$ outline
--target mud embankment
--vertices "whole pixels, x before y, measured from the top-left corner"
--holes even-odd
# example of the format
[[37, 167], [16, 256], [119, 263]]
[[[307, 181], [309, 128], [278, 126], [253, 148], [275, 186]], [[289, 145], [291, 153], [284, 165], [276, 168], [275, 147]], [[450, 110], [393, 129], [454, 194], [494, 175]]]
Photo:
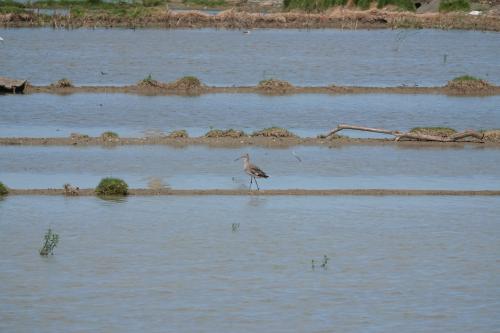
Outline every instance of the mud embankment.
[[[319, 190], [294, 189], [274, 190], [262, 190], [258, 191], [254, 190], [232, 189], [183, 190], [165, 189], [160, 190], [152, 189], [129, 189], [129, 195], [134, 196], [197, 196], [208, 195], [212, 196], [216, 195], [227, 196], [245, 196], [249, 195], [256, 196], [283, 196], [287, 195], [304, 196], [500, 196], [500, 191], [494, 190], [479, 190], [475, 191], [459, 190], [420, 190], [398, 189], [341, 189]], [[64, 189], [10, 189], [8, 195], [44, 195], [65, 196]], [[95, 189], [80, 189], [79, 196], [96, 196]]]
[[65, 16], [50, 16], [33, 13], [6, 13], [0, 15], [0, 25], [7, 27], [35, 27], [74, 28], [87, 27], [91, 28], [102, 27], [108, 28], [119, 27], [135, 28], [140, 27], [157, 27], [170, 29], [183, 28], [215, 28], [238, 29], [269, 28], [288, 29], [286, 28], [311, 29], [329, 28], [350, 29], [413, 28], [459, 29], [500, 31], [500, 18], [496, 15], [488, 15], [472, 16], [465, 13], [454, 13], [446, 14], [436, 13], [420, 14], [374, 9], [364, 11], [345, 9], [336, 9], [323, 13], [316, 14], [300, 12], [271, 13], [267, 14], [227, 10], [215, 15], [210, 15], [199, 11], [185, 12], [177, 12], [162, 8], [137, 13], [133, 16], [116, 14], [112, 11], [88, 11], [82, 14]]
[[227, 137], [171, 137], [167, 136], [134, 138], [125, 138], [120, 137], [107, 140], [100, 137], [95, 137], [79, 136], [81, 137], [39, 138], [0, 138], [0, 145], [5, 146], [109, 146], [165, 145], [176, 147], [183, 147], [191, 145], [202, 145], [213, 148], [233, 148], [249, 146], [255, 146], [267, 148], [284, 148], [296, 146], [315, 146], [338, 147], [353, 145], [376, 146], [392, 146], [414, 148], [427, 148], [442, 147], [457, 148], [469, 145], [492, 148], [500, 148], [500, 137], [485, 138], [484, 142], [472, 139], [454, 142], [405, 141], [404, 140], [396, 141], [392, 139], [364, 138], [353, 138], [341, 136], [336, 136], [332, 138], [304, 138], [295, 136], [289, 137], [255, 136]]
[[138, 85], [122, 86], [82, 86], [60, 87], [55, 85], [39, 86], [34, 86], [28, 85], [23, 93], [29, 94], [34, 93], [66, 94], [85, 93], [112, 93], [133, 94], [150, 96], [169, 95], [195, 95], [221, 93], [246, 93], [271, 95], [304, 94], [403, 94], [439, 94], [457, 96], [481, 96], [500, 95], [500, 86], [490, 86], [484, 89], [476, 89], [470, 90], [458, 89], [454, 89], [447, 86], [439, 87], [419, 87], [409, 86], [387, 87], [366, 87], [344, 86], [310, 87], [302, 87], [294, 86], [283, 89], [263, 89], [258, 86], [224, 87], [203, 86], [195, 89], [177, 89], [166, 86], [142, 86]]

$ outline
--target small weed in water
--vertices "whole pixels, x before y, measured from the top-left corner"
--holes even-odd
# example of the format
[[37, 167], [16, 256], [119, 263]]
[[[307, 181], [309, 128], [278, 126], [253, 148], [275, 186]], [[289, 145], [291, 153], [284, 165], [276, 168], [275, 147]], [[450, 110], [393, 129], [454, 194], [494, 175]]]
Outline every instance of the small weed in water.
[[55, 233], [52, 232], [51, 228], [49, 228], [46, 233], [44, 237], [44, 242], [42, 247], [39, 252], [40, 255], [44, 256], [48, 256], [49, 254], [53, 255], [53, 251], [56, 246], [57, 246], [59, 239], [59, 235]]
[[232, 223], [232, 230], [233, 234], [234, 232], [238, 232], [240, 227], [240, 223]]
[[[327, 270], [328, 266], [328, 261], [331, 259], [326, 256], [328, 255], [324, 255], [320, 265], [320, 267], [324, 269], [325, 270]], [[311, 269], [314, 271], [316, 267], [316, 262], [313, 258], [313, 260], [311, 260]]]

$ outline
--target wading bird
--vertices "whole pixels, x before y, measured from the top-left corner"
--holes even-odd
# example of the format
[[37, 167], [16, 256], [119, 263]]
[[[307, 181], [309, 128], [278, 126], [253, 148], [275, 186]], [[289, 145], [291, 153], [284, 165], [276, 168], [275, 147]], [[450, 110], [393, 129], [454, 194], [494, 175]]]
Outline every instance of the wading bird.
[[251, 189], [252, 183], [254, 180], [257, 187], [257, 190], [260, 190], [257, 182], [256, 178], [268, 178], [269, 176], [263, 171], [258, 167], [250, 162], [249, 154], [248, 153], [234, 160], [236, 161], [240, 159], [243, 159], [244, 167], [244, 171], [251, 177], [249, 189]]

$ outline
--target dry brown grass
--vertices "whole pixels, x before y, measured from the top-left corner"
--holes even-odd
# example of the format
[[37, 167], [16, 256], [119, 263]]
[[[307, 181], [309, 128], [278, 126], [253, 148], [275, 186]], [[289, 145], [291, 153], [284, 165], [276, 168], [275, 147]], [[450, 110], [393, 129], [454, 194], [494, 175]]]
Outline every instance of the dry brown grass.
[[484, 139], [485, 141], [494, 142], [500, 142], [500, 129], [496, 129], [494, 130], [488, 130], [483, 132], [484, 134]]
[[210, 138], [217, 138], [226, 137], [237, 138], [246, 136], [246, 135], [243, 131], [231, 129], [227, 130], [214, 129], [212, 130], [211, 130], [205, 134], [205, 137]]
[[304, 29], [319, 28], [335, 28], [350, 29], [373, 28], [426, 28], [449, 29], [466, 29], [500, 31], [500, 20], [498, 15], [482, 15], [478, 17], [460, 13], [441, 14], [437, 13], [423, 14], [418, 14], [407, 12], [395, 12], [382, 9], [371, 9], [363, 11], [346, 8], [338, 8], [322, 13], [315, 13], [293, 12], [265, 14], [244, 12], [239, 12], [232, 10], [225, 11], [213, 16], [195, 11], [179, 13], [160, 8], [145, 12], [137, 17], [117, 16], [107, 12], [87, 13], [82, 16], [60, 17], [50, 17], [38, 16], [32, 13], [22, 14], [9, 13], [0, 15], [0, 24], [6, 27], [37, 26], [51, 26], [57, 28], [95, 27], [148, 27], [177, 28], [218, 28], [239, 29], [262, 28], [300, 28]]
[[267, 128], [253, 133], [252, 136], [273, 137], [289, 137], [287, 138], [294, 137], [298, 137], [293, 133], [291, 132], [286, 129], [277, 127], [270, 127], [272, 128]]
[[290, 83], [286, 81], [274, 79], [267, 79], [269, 80], [264, 80], [260, 81], [257, 87], [260, 91], [267, 93], [284, 93], [288, 92], [295, 87]]
[[410, 133], [426, 135], [431, 135], [436, 136], [447, 137], [456, 133], [458, 132], [455, 129], [443, 127], [417, 127], [410, 130]]
[[72, 81], [66, 78], [62, 78], [64, 79], [61, 79], [56, 82], [51, 84], [52, 87], [61, 88], [68, 88], [73, 87], [73, 85]]
[[178, 130], [170, 132], [167, 136], [169, 138], [188, 138], [189, 136], [186, 130]]

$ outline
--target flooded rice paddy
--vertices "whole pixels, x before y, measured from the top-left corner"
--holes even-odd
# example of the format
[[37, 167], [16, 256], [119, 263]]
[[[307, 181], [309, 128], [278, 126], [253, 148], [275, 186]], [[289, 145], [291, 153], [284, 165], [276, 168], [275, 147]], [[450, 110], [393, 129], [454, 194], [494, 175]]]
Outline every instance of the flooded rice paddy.
[[396, 146], [346, 146], [339, 148], [315, 147], [297, 147], [285, 149], [269, 149], [253, 147], [212, 149], [202, 146], [190, 146], [183, 148], [163, 146], [75, 147], [60, 146], [42, 147], [31, 147], [1, 146], [0, 151], [0, 179], [13, 188], [60, 188], [67, 182], [82, 188], [94, 188], [103, 177], [110, 176], [123, 178], [132, 188], [147, 188], [151, 182], [161, 183], [174, 189], [242, 189], [248, 187], [249, 177], [243, 173], [241, 160], [235, 163], [234, 159], [248, 152], [255, 163], [269, 174], [270, 178], [258, 181], [262, 189], [369, 189], [374, 188], [391, 189], [495, 190], [500, 188], [500, 150], [495, 148], [484, 148], [477, 146], [458, 148], [437, 147], [433, 148], [412, 148]]
[[[0, 332], [256, 332], [495, 332], [500, 324], [500, 265], [500, 197], [393, 196], [199, 196], [127, 197], [121, 198], [25, 196], [0, 196]], [[253, 85], [272, 76], [302, 86], [351, 85], [364, 86], [440, 86], [458, 75], [471, 74], [500, 85], [499, 33], [427, 30], [254, 30], [246, 34], [237, 30], [86, 29], [70, 30], [32, 29], [0, 29], [0, 75], [24, 79], [43, 86], [67, 76], [77, 85], [130, 85], [150, 74], [160, 81], [169, 81], [192, 74], [211, 86]], [[60, 188], [67, 182], [82, 188], [93, 188], [105, 176], [122, 177], [132, 188], [165, 187], [175, 189], [245, 189], [250, 181], [237, 157], [249, 152], [253, 161], [271, 176], [258, 182], [263, 189], [387, 189], [500, 190], [500, 149], [478, 145], [343, 145], [338, 147], [302, 146], [275, 149], [255, 147], [213, 148], [206, 146], [0, 146], [0, 181], [12, 188]], [[86, 94], [60, 95], [36, 94], [20, 96], [0, 96], [0, 137], [65, 137], [74, 131], [94, 136], [108, 130], [134, 137], [185, 129], [195, 137], [213, 128], [236, 128], [249, 132], [271, 126], [282, 126], [302, 136], [315, 136], [343, 123], [402, 130], [420, 126], [485, 129], [500, 128], [499, 96], [457, 98], [443, 95], [399, 95], [395, 94], [266, 96], [253, 94], [211, 94], [194, 97], [111, 94]], [[49, 226], [61, 237], [54, 256], [42, 257], [38, 254], [44, 234]], [[321, 265], [324, 254], [330, 259], [325, 269]]]
[[107, 29], [54, 30], [50, 29], [0, 29], [1, 36], [6, 40], [0, 46], [0, 70], [4, 76], [27, 79], [34, 84], [48, 84], [65, 77], [80, 85], [119, 85], [132, 84], [151, 74], [160, 81], [172, 81], [184, 75], [195, 75], [207, 84], [220, 86], [243, 85], [256, 85], [261, 79], [279, 78], [297, 85], [312, 86], [322, 85], [395, 86], [403, 85], [441, 86], [454, 77], [466, 74], [478, 76], [500, 85], [500, 70], [498, 52], [500, 40], [495, 32], [427, 30], [375, 30], [345, 31], [329, 29], [323, 30], [253, 30], [249, 35], [237, 30], [221, 30]]
[[[271, 332], [305, 331], [310, 332], [403, 332], [492, 332], [497, 330], [500, 292], [499, 276], [500, 199], [489, 197], [143, 197], [128, 198], [118, 202], [90, 198], [34, 197], [24, 196], [0, 200], [0, 332], [71, 332], [94, 331], [119, 332], [217, 332], [221, 331], [252, 332], [260, 330]], [[38, 253], [43, 235], [49, 226], [60, 235], [60, 241], [54, 256], [40, 257]], [[311, 259], [320, 264], [324, 254], [330, 258], [326, 270], [317, 265], [312, 270]], [[232, 223], [240, 223], [236, 231], [232, 231]]]
[[[478, 97], [454, 97], [442, 95], [415, 95], [381, 94], [346, 95], [304, 94], [285, 96], [270, 96], [255, 94], [210, 94], [193, 97], [175, 96], [143, 96], [123, 94], [77, 94], [67, 95], [34, 94], [30, 95], [10, 95], [0, 96], [0, 137], [67, 137], [74, 132], [97, 136], [108, 130], [112, 130], [125, 137], [137, 137], [168, 132], [179, 129], [186, 129], [191, 136], [201, 136], [211, 128], [240, 129], [250, 133], [263, 128], [274, 126], [284, 127], [301, 136], [313, 137], [326, 133], [340, 123], [354, 124], [398, 130], [406, 130], [421, 126], [441, 126], [454, 128], [458, 130], [500, 128], [500, 96]], [[360, 137], [377, 136], [363, 132], [346, 132], [341, 134]]]

